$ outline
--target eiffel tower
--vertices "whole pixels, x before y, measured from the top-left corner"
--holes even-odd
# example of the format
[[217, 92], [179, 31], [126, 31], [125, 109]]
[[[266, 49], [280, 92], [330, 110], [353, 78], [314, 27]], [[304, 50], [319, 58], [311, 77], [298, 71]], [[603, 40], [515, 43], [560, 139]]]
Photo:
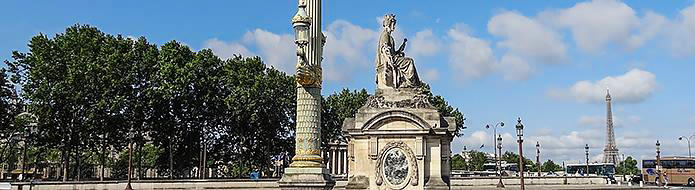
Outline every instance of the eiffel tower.
[[611, 99], [612, 99], [608, 90], [607, 89], [606, 101], [607, 109], [607, 113], [606, 120], [607, 118], [606, 135], [606, 144], [604, 150], [604, 155], [603, 162], [606, 163], [612, 163], [617, 165], [618, 163], [618, 151], [619, 153], [617, 146], [615, 142], [615, 137], [613, 125], [613, 122], [611, 106]]

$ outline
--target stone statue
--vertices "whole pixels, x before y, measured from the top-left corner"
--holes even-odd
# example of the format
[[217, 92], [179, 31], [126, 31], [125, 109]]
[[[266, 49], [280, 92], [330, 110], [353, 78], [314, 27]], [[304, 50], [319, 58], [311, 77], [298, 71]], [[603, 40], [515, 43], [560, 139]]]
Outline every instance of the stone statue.
[[421, 82], [419, 79], [413, 59], [409, 57], [406, 57], [404, 51], [407, 39], [405, 39], [399, 48], [395, 50], [395, 42], [391, 34], [395, 29], [396, 22], [395, 15], [391, 14], [384, 15], [383, 26], [383, 31], [381, 32], [378, 44], [375, 63], [376, 65], [376, 81], [378, 89], [382, 89], [391, 88], [395, 89], [406, 88], [416, 88], [421, 86]]

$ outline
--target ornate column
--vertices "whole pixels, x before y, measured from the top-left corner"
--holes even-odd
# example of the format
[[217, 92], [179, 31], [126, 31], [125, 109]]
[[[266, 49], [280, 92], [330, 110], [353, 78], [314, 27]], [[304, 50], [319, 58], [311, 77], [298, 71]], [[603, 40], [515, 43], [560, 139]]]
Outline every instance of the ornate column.
[[295, 153], [289, 168], [285, 168], [285, 173], [278, 184], [281, 189], [331, 189], [335, 184], [324, 164], [320, 149], [321, 135], [321, 95], [322, 73], [321, 64], [323, 47], [325, 43], [325, 37], [321, 31], [321, 0], [299, 0], [298, 12], [292, 19], [293, 27], [295, 31], [295, 43], [297, 46], [297, 71], [295, 76], [297, 84], [297, 107]]

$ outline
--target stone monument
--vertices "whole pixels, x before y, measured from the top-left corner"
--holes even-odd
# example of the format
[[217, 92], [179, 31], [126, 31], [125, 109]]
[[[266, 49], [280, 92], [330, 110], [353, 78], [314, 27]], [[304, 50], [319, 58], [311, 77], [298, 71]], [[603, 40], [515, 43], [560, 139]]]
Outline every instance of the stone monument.
[[397, 50], [391, 34], [395, 28], [396, 20], [394, 14], [389, 14], [384, 17], [383, 27], [378, 44], [376, 56], [376, 90], [375, 95], [369, 97], [367, 102], [359, 109], [354, 118], [346, 118], [341, 129], [348, 139], [348, 160], [349, 164], [347, 189], [449, 189], [450, 165], [450, 143], [456, 128], [455, 119], [451, 117], [442, 117], [436, 108], [429, 102], [428, 97], [423, 89], [424, 84], [419, 80], [413, 59], [405, 56], [404, 51], [407, 40], [406, 38]]
[[295, 154], [289, 167], [285, 169], [284, 175], [278, 182], [278, 186], [282, 189], [292, 190], [319, 189], [332, 189], [335, 183], [325, 166], [320, 155], [321, 129], [321, 95], [322, 73], [321, 64], [323, 47], [325, 43], [325, 37], [321, 31], [321, 0], [299, 0], [298, 12], [292, 19], [295, 36], [295, 42], [297, 46], [297, 71], [296, 75], [297, 89], [297, 108], [295, 150]]

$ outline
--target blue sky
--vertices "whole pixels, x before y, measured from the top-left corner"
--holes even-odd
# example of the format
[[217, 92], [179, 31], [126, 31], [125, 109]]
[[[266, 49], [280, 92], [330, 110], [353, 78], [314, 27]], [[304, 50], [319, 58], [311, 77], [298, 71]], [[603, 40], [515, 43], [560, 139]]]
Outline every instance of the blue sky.
[[[435, 93], [443, 96], [467, 115], [465, 135], [454, 140], [452, 151], [457, 154], [464, 146], [474, 149], [485, 143], [484, 151], [491, 151], [492, 132], [484, 128], [484, 124], [504, 121], [507, 125], [499, 131], [505, 140], [504, 149], [516, 150], [512, 139], [517, 116], [521, 116], [526, 127], [526, 148], [530, 150], [537, 140], [541, 142], [543, 159], [549, 158], [557, 161], [578, 162], [583, 159], [583, 145], [589, 143], [593, 159], [598, 159], [605, 142], [605, 106], [603, 100], [606, 88], [610, 88], [615, 102], [613, 106], [618, 144], [621, 154], [642, 158], [654, 157], [654, 142], [660, 138], [666, 155], [687, 155], [687, 144], [676, 139], [681, 135], [695, 134], [695, 98], [692, 94], [695, 48], [695, 4], [691, 1], [437, 1], [324, 1], [324, 32], [328, 36], [324, 65], [324, 95], [344, 88], [373, 90], [375, 85], [373, 63], [380, 18], [387, 13], [396, 13], [398, 21], [396, 39], [408, 38], [407, 55], [414, 57], [420, 77], [431, 85]], [[42, 32], [51, 36], [76, 23], [93, 25], [107, 33], [136, 37], [143, 36], [160, 45], [171, 40], [178, 40], [196, 50], [210, 48], [224, 58], [234, 54], [259, 55], [270, 65], [293, 74], [294, 61], [290, 18], [296, 12], [296, 1], [46, 1], [40, 2], [4, 1], [0, 27], [0, 60], [10, 59], [12, 50], [27, 51], [26, 43], [33, 36]]]

